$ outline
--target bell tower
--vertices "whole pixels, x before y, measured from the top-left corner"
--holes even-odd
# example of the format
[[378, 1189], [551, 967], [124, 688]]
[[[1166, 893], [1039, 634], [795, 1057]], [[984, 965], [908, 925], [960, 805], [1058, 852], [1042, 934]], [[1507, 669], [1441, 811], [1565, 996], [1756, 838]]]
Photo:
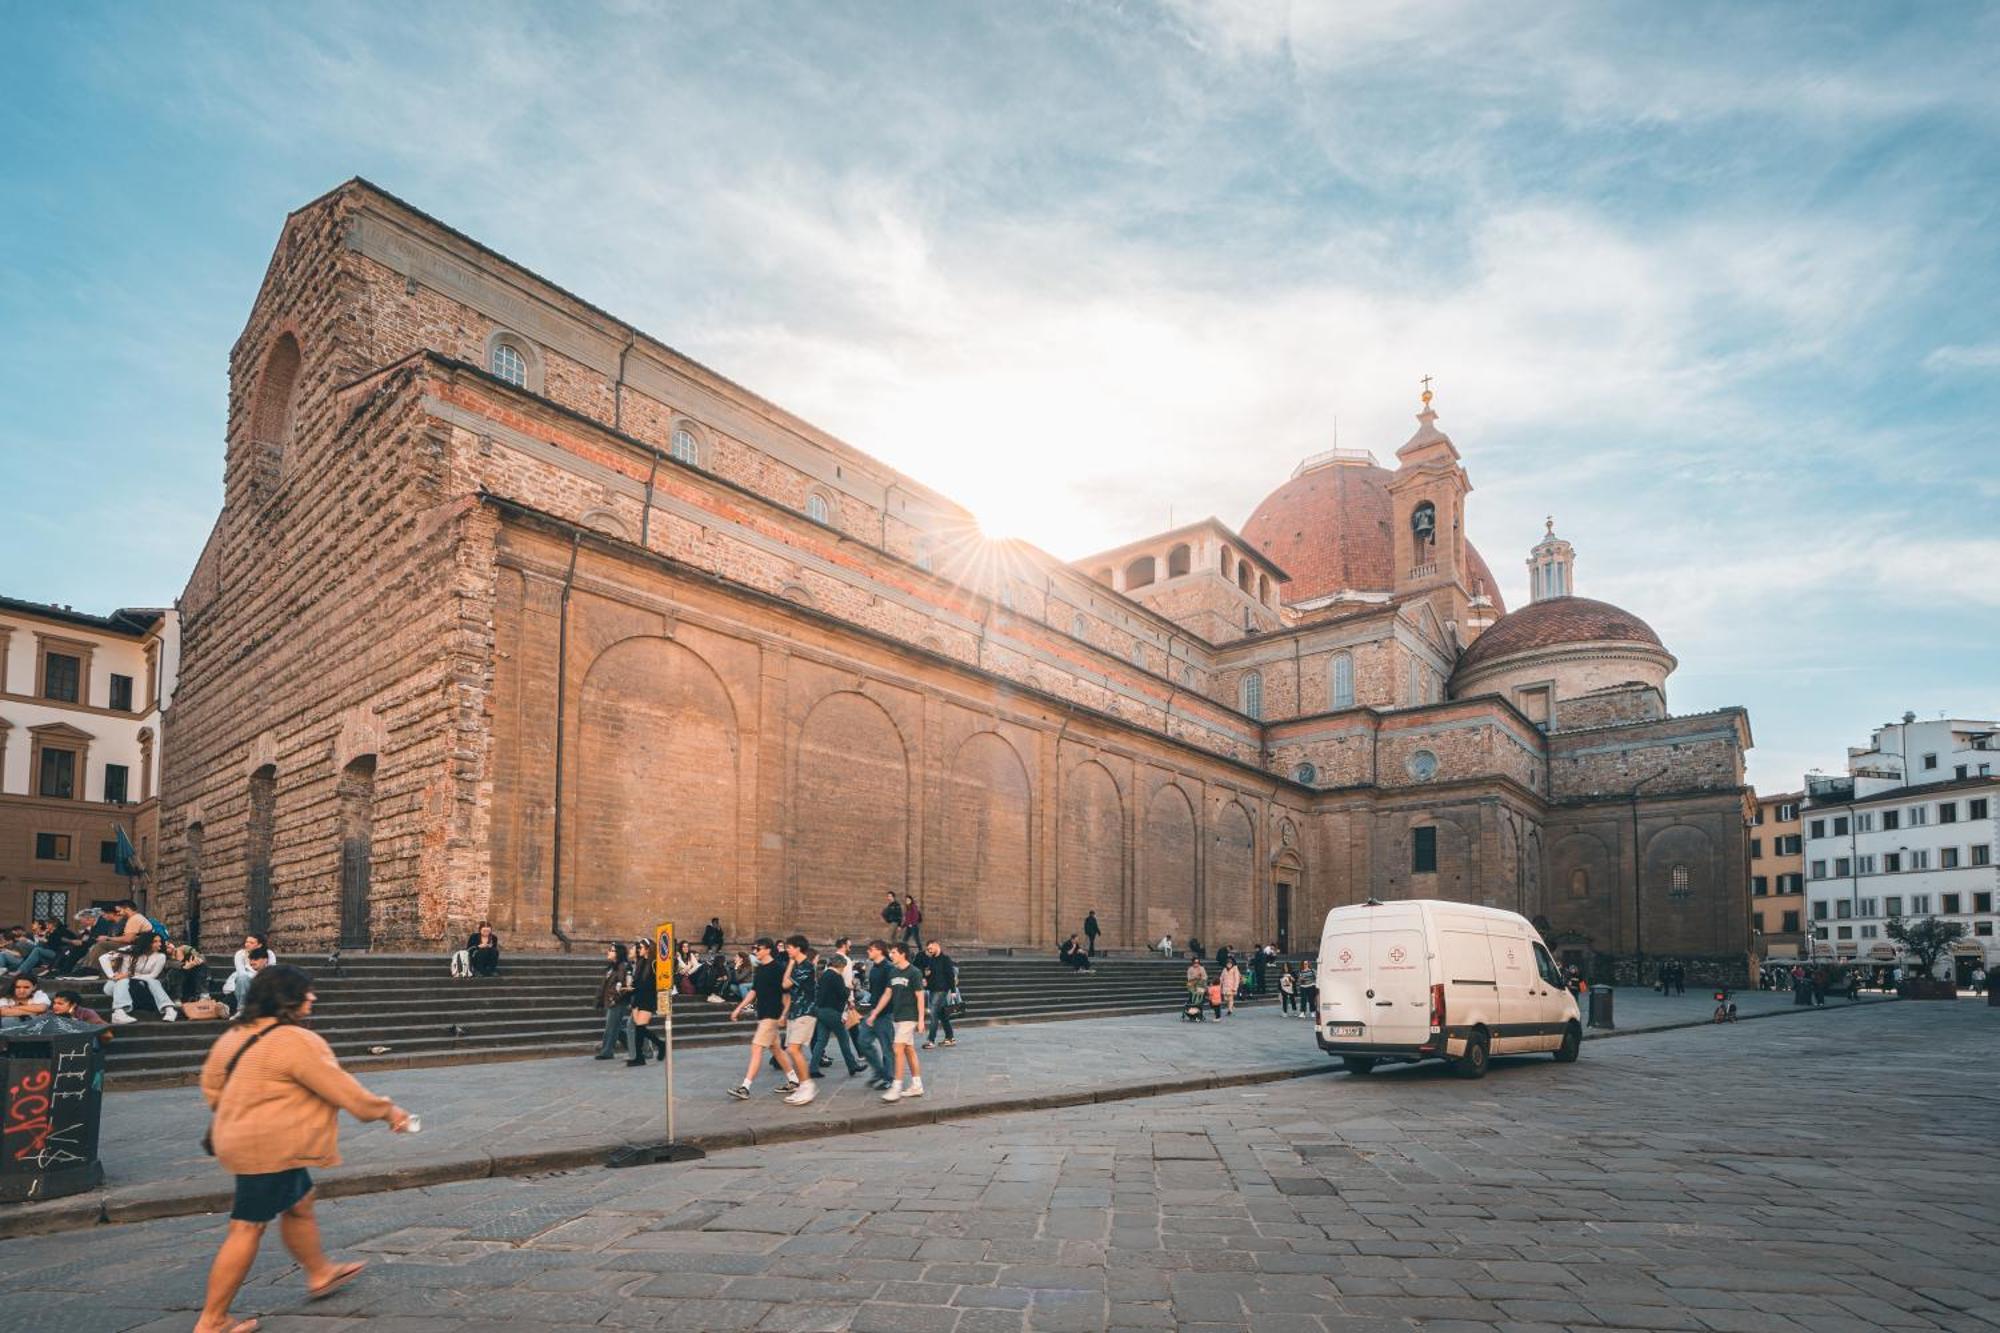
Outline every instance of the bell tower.
[[1425, 377], [1418, 431], [1397, 451], [1398, 466], [1387, 488], [1391, 496], [1393, 551], [1393, 593], [1399, 597], [1422, 593], [1442, 622], [1464, 643], [1476, 632], [1467, 622], [1470, 603], [1464, 523], [1464, 499], [1472, 488], [1452, 440], [1436, 427], [1429, 376]]

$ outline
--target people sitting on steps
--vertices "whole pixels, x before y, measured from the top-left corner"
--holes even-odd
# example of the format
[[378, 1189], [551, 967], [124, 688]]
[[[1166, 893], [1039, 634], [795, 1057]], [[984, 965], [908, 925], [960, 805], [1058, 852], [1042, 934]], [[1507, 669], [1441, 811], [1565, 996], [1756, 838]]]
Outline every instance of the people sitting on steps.
[[252, 955], [261, 950], [263, 955], [263, 966], [275, 965], [279, 960], [277, 954], [268, 948], [268, 940], [262, 935], [251, 933], [245, 935], [243, 945], [234, 953], [231, 976], [224, 983], [224, 994], [232, 999], [234, 1009], [240, 1011], [244, 998], [257, 970], [252, 964]]
[[278, 962], [277, 953], [264, 946], [261, 936], [249, 935], [246, 939], [246, 947], [237, 951], [234, 964], [236, 969], [224, 990], [234, 997], [236, 1012], [240, 1013], [245, 998], [257, 974]]
[[16, 1027], [35, 1019], [48, 1012], [51, 1006], [50, 996], [41, 990], [33, 978], [17, 972], [9, 978], [4, 997], [0, 997], [0, 1029]]
[[81, 966], [87, 969], [95, 968], [106, 954], [119, 949], [128, 949], [141, 933], [158, 933], [158, 927], [130, 899], [119, 901], [106, 910], [100, 924], [107, 918], [112, 924], [110, 931], [91, 944], [81, 960]]
[[164, 941], [155, 932], [145, 931], [128, 945], [105, 955], [99, 962], [107, 978], [104, 991], [111, 998], [113, 1009], [111, 1020], [113, 1024], [130, 1024], [137, 1021], [132, 1014], [132, 987], [136, 983], [148, 990], [163, 1021], [176, 1021], [179, 1017], [178, 1007], [168, 994], [161, 980], [168, 963]]

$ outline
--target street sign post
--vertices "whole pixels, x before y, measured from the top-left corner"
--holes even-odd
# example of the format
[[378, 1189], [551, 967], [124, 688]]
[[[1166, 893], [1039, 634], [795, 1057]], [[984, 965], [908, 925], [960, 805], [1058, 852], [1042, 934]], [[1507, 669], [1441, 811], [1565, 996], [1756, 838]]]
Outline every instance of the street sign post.
[[627, 1145], [611, 1152], [605, 1163], [610, 1168], [699, 1159], [706, 1155], [703, 1149], [677, 1141], [673, 1087], [673, 1001], [676, 963], [674, 926], [672, 922], [661, 922], [652, 929], [658, 1013], [664, 1028], [664, 1056], [666, 1137], [662, 1143]]

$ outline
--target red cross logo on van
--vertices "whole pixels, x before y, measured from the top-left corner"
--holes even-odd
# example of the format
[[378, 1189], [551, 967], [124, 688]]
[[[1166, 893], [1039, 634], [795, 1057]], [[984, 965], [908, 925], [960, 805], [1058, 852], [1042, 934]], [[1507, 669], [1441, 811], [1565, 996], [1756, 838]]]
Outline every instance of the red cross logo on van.
[[1392, 961], [1399, 963], [1403, 961], [1406, 955], [1404, 949], [1400, 946], [1396, 946], [1391, 949], [1389, 956]]

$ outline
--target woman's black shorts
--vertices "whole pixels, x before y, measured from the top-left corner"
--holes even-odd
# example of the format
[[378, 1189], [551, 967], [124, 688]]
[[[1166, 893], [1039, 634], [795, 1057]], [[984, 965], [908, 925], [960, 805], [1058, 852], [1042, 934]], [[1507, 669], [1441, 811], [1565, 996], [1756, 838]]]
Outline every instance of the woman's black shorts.
[[268, 1223], [300, 1202], [313, 1189], [313, 1182], [306, 1168], [294, 1168], [278, 1172], [236, 1176], [235, 1197], [230, 1217], [234, 1220], [263, 1224]]

